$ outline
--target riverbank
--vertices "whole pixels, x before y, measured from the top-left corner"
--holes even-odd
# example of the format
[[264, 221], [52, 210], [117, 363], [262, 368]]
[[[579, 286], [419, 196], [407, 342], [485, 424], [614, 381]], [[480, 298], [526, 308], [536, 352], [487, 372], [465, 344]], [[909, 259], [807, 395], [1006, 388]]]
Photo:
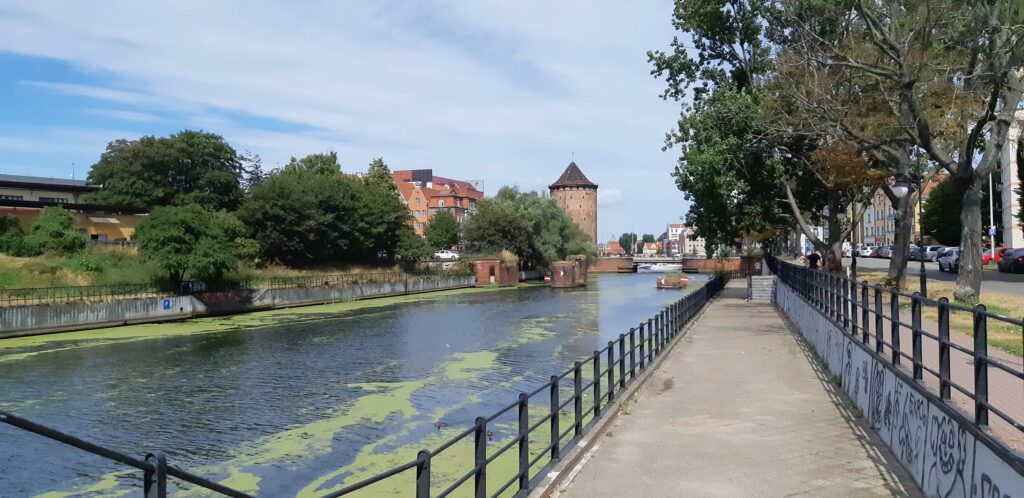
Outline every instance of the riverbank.
[[12, 337], [101, 328], [124, 325], [170, 321], [274, 309], [323, 304], [471, 287], [475, 286], [475, 279], [468, 275], [434, 275], [386, 274], [379, 277], [356, 278], [341, 284], [300, 287], [248, 289], [222, 292], [208, 292], [186, 295], [145, 297], [115, 300], [97, 303], [81, 302], [28, 305], [0, 308], [0, 337]]

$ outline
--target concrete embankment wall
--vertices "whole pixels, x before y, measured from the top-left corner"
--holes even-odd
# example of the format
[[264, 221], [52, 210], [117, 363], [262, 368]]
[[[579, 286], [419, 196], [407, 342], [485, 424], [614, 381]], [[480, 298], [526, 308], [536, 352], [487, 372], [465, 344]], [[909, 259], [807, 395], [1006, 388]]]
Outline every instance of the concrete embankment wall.
[[309, 305], [471, 287], [475, 285], [474, 276], [430, 276], [387, 282], [373, 282], [332, 286], [300, 287], [222, 292], [211, 292], [192, 295], [126, 299], [99, 303], [76, 303], [31, 305], [0, 308], [0, 338], [99, 328], [131, 324], [174, 320], [206, 316]]
[[776, 303], [815, 348], [833, 374], [841, 377], [842, 388], [928, 496], [987, 497], [1017, 496], [1024, 488], [1024, 465], [1010, 450], [976, 428], [968, 417], [941, 400], [902, 371], [875, 356], [872, 351], [810, 305], [789, 287], [777, 279], [776, 286]]

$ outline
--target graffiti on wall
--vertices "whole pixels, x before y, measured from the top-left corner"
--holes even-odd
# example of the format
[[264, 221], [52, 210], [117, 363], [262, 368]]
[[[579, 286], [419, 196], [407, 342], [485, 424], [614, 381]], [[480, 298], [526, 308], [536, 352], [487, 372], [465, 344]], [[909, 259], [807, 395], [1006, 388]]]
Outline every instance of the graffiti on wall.
[[862, 410], [867, 421], [910, 473], [928, 496], [947, 498], [1007, 498], [1024, 496], [1024, 478], [986, 444], [979, 441], [967, 428], [968, 421], [955, 418], [931, 402], [915, 388], [896, 375], [888, 364], [857, 344], [857, 338], [848, 335], [802, 300], [786, 286], [779, 284], [777, 288], [776, 303], [822, 355], [831, 370], [841, 377], [843, 389], [856, 406]]

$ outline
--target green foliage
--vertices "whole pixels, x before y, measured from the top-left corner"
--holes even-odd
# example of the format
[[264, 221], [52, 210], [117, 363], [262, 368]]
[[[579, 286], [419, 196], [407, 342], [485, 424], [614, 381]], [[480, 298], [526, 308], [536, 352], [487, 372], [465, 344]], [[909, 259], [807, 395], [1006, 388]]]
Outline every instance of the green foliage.
[[282, 172], [298, 174], [307, 173], [325, 176], [336, 176], [342, 173], [341, 166], [337, 159], [337, 153], [332, 151], [327, 153], [312, 154], [299, 159], [292, 157], [289, 162], [282, 168]]
[[656, 242], [655, 236], [652, 234], [644, 234], [641, 239], [643, 243], [652, 243]]
[[137, 140], [120, 139], [110, 143], [88, 175], [89, 184], [102, 186], [100, 191], [90, 196], [89, 201], [94, 203], [152, 208], [157, 206], [197, 204], [213, 209], [234, 209], [244, 196], [239, 179], [245, 170], [243, 160], [221, 136], [200, 131], [185, 130], [167, 137], [145, 136]]
[[19, 251], [25, 234], [18, 218], [8, 215], [4, 215], [0, 217], [0, 253], [14, 254]]
[[587, 237], [552, 199], [535, 192], [522, 193], [511, 187], [503, 187], [493, 198], [480, 200], [477, 205], [477, 212], [466, 220], [463, 227], [464, 242], [470, 251], [496, 254], [505, 248], [520, 257], [523, 268], [546, 268], [551, 262], [561, 260], [570, 254], [583, 254], [592, 257], [596, 255], [596, 249]]
[[924, 204], [921, 222], [924, 233], [930, 236], [940, 243], [949, 246], [959, 246], [961, 237], [961, 229], [960, 216], [963, 192], [966, 187], [956, 180], [951, 178], [943, 181], [934, 187], [930, 192]]
[[178, 288], [186, 277], [205, 281], [214, 284], [220, 282], [224, 274], [235, 267], [237, 260], [229, 233], [238, 230], [238, 222], [228, 213], [213, 213], [197, 205], [156, 207], [138, 227], [135, 234], [142, 259], [152, 263], [162, 270], [171, 288]]
[[406, 226], [399, 234], [399, 241], [395, 251], [396, 255], [404, 262], [415, 262], [432, 258], [434, 254], [434, 249], [421, 237], [415, 234], [411, 227]]
[[457, 259], [452, 266], [452, 270], [455, 271], [466, 274], [473, 274], [475, 271], [475, 262], [471, 257], [460, 255]]
[[85, 248], [87, 244], [86, 239], [74, 229], [71, 215], [60, 206], [50, 206], [42, 209], [32, 225], [29, 233], [21, 239], [20, 247], [15, 247], [15, 256], [35, 256], [47, 253], [68, 254], [73, 254]]
[[637, 234], [633, 233], [624, 233], [619, 237], [618, 241], [621, 246], [628, 256], [633, 256], [636, 248], [635, 245], [638, 240]]
[[433, 249], [449, 249], [459, 243], [459, 225], [454, 215], [447, 211], [440, 211], [433, 216], [424, 233], [427, 242]]
[[382, 186], [394, 195], [399, 195], [398, 189], [395, 183], [389, 168], [382, 158], [374, 158], [370, 164], [367, 173], [364, 177], [364, 183], [375, 185]]
[[272, 173], [251, 188], [250, 194], [239, 208], [237, 215], [247, 228], [247, 237], [259, 243], [263, 259], [297, 265], [341, 261], [351, 245], [353, 227], [351, 222], [356, 216], [357, 204], [354, 182], [345, 178], [335, 166], [333, 174], [319, 157], [311, 159], [294, 160], [282, 170]]

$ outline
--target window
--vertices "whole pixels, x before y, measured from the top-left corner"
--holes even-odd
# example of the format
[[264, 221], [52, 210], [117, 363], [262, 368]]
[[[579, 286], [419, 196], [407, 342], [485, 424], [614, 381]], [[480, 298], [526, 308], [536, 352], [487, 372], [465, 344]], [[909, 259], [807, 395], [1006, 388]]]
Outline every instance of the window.
[[57, 203], [64, 204], [68, 203], [68, 200], [64, 198], [42, 197], [40, 197], [39, 200], [41, 202]]
[[419, 206], [421, 202], [421, 200], [420, 198], [416, 198], [415, 206]]
[[439, 200], [439, 205], [440, 207], [444, 207], [445, 205], [445, 200], [441, 199], [443, 200]]
[[0, 195], [0, 200], [23, 200], [23, 196], [17, 195]]

